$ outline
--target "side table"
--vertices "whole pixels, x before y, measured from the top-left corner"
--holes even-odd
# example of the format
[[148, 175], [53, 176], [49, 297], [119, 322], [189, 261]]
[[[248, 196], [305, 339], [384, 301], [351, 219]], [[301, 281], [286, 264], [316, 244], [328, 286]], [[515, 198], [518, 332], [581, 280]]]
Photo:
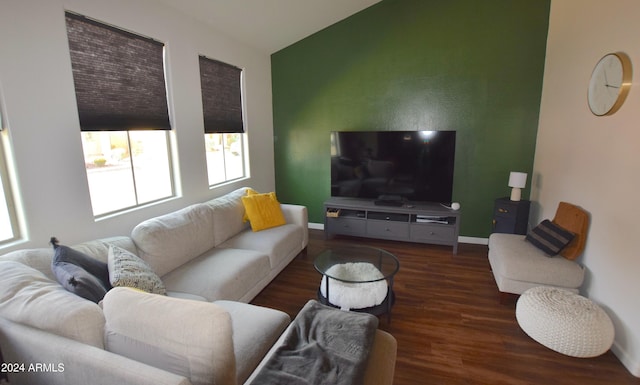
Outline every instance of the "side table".
[[526, 235], [528, 228], [528, 219], [530, 207], [530, 201], [526, 200], [512, 201], [507, 197], [495, 199], [495, 201], [492, 224], [492, 232], [497, 233], [502, 233], [519, 234]]

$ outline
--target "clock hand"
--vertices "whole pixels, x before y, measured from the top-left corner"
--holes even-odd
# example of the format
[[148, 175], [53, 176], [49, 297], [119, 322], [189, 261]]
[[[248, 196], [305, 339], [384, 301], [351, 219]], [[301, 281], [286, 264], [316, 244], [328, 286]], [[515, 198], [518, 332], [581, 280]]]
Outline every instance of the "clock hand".
[[620, 88], [620, 87], [607, 84], [605, 84], [605, 87], [612, 88], [616, 88], [616, 89]]

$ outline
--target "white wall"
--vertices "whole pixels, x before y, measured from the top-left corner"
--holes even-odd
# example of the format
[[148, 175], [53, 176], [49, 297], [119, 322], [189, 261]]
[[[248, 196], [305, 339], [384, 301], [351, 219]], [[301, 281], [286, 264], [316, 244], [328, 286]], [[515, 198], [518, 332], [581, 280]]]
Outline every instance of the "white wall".
[[[534, 177], [531, 199], [540, 203], [533, 214], [532, 223], [552, 217], [559, 201], [567, 201], [581, 206], [591, 213], [591, 223], [586, 250], [580, 261], [587, 267], [587, 278], [582, 292], [604, 307], [614, 322], [616, 333], [613, 351], [635, 376], [640, 376], [640, 304], [638, 297], [640, 290], [640, 257], [638, 253], [638, 241], [640, 237], [640, 209], [636, 202], [640, 188], [640, 47], [638, 43], [640, 4], [637, 0], [552, 0], [545, 71], [534, 170]], [[608, 52], [624, 51], [630, 56], [635, 70], [633, 85], [625, 103], [617, 113], [608, 117], [596, 117], [589, 111], [586, 98], [588, 82], [595, 63]]]
[[[17, 248], [32, 247], [47, 247], [49, 236], [56, 235], [64, 244], [72, 244], [100, 237], [129, 234], [131, 229], [142, 220], [217, 196], [247, 184], [261, 191], [270, 191], [275, 188], [271, 91], [270, 56], [239, 43], [210, 27], [152, 0], [0, 0], [0, 96], [8, 129], [2, 135], [12, 152], [26, 233], [25, 242], [0, 249], [0, 254]], [[175, 168], [180, 196], [172, 200], [99, 221], [93, 219], [84, 165], [64, 16], [65, 10], [70, 10], [164, 42], [167, 50], [167, 78], [176, 154]], [[245, 81], [246, 127], [249, 139], [251, 179], [212, 190], [208, 186], [205, 159], [204, 138], [198, 62], [198, 53], [244, 68]]]

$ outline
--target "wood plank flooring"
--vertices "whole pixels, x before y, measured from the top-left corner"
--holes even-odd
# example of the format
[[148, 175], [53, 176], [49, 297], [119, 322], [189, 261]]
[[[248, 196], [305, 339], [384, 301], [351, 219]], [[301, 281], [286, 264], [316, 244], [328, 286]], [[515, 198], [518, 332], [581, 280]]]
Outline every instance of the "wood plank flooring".
[[640, 385], [640, 379], [631, 375], [611, 352], [595, 358], [573, 358], [555, 352], [535, 342], [520, 329], [515, 318], [515, 302], [500, 304], [495, 283], [487, 261], [487, 246], [460, 244], [458, 255], [452, 255], [450, 247], [344, 237], [325, 240], [321, 230], [310, 230], [310, 240], [306, 255], [300, 255], [267, 287], [251, 303], [283, 310], [293, 318], [308, 300], [315, 298], [321, 276], [313, 268], [313, 260], [324, 249], [344, 243], [359, 243], [383, 248], [395, 254], [400, 259], [400, 268], [395, 280], [396, 301], [390, 323], [385, 315], [380, 317], [380, 328], [393, 334], [399, 343], [394, 385], [438, 384], [465, 385], [515, 385], [544, 384], [581, 385], [599, 384]]

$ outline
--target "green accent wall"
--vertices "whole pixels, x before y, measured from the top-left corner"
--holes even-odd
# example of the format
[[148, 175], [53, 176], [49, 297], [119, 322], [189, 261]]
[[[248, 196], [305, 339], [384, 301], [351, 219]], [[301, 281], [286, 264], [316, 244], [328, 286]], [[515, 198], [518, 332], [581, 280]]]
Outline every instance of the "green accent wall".
[[522, 198], [528, 198], [535, 150], [549, 16], [550, 0], [515, 1], [511, 0], [385, 0], [271, 55], [272, 76], [276, 189], [280, 201], [307, 205], [310, 222], [324, 223], [322, 202], [330, 196], [330, 132], [336, 130], [457, 130], [453, 199], [462, 205], [461, 236], [489, 237], [494, 199], [511, 194], [507, 183], [510, 171], [525, 171], [530, 175]]

